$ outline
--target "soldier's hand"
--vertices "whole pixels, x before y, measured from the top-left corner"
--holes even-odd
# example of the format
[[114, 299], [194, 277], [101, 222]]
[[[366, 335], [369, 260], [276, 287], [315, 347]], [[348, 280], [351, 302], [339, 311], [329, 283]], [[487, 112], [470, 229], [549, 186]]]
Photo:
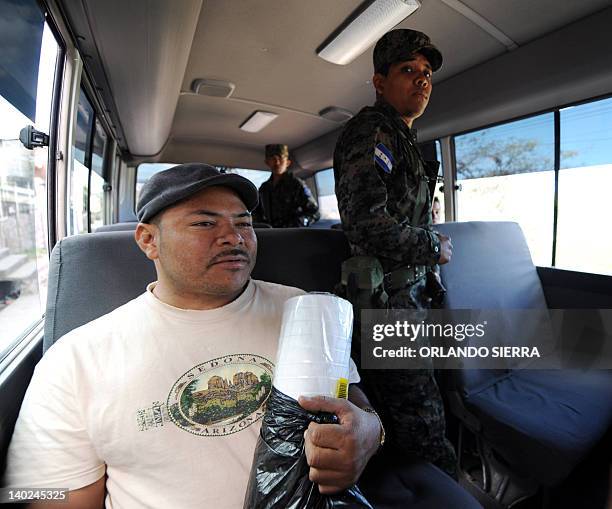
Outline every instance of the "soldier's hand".
[[311, 422], [305, 433], [305, 449], [307, 461], [310, 467], [309, 479], [318, 484], [320, 493], [325, 494], [337, 493], [350, 487], [356, 483], [370, 458], [378, 449], [380, 433], [380, 425], [376, 416], [362, 410], [347, 400], [321, 396], [307, 398], [299, 397], [299, 404], [305, 409], [312, 412], [324, 411], [335, 414], [339, 420], [339, 424], [319, 424]]
[[452, 256], [452, 252], [453, 246], [450, 237], [440, 233], [438, 233], [439, 238], [440, 242], [440, 257], [438, 263], [440, 265], [450, 262]]

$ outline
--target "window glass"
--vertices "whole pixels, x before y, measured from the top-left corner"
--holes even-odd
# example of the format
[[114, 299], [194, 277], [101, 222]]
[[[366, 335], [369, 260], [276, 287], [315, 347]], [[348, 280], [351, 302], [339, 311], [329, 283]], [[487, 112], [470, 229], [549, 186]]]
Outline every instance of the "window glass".
[[242, 176], [246, 178], [252, 182], [258, 189], [264, 182], [270, 178], [271, 172], [266, 170], [250, 169], [227, 167], [216, 167], [220, 170], [229, 173], [234, 173]]
[[337, 200], [335, 193], [335, 185], [333, 168], [329, 168], [315, 173], [315, 179], [317, 190], [319, 206], [319, 211], [321, 215], [321, 219], [327, 219], [340, 220], [340, 217]]
[[155, 173], [168, 169], [176, 165], [176, 163], [142, 163], [137, 167], [136, 176], [136, 187], [135, 204], [137, 203], [140, 197], [140, 193], [143, 186]]
[[[7, 39], [14, 37], [19, 50], [22, 67], [22, 72], [35, 77], [35, 91], [32, 96], [35, 101], [35, 113], [31, 120], [24, 111], [23, 104], [4, 88], [5, 80], [19, 80], [22, 76], [10, 74], [11, 70], [5, 66], [0, 71], [9, 72], [8, 76], [0, 72], [0, 345], [0, 359], [12, 345], [26, 334], [42, 317], [46, 300], [48, 267], [47, 196], [46, 192], [48, 147], [26, 150], [18, 139], [20, 130], [32, 122], [38, 130], [49, 133], [50, 117], [54, 78], [59, 47], [47, 25], [38, 40], [31, 26], [27, 23], [21, 23], [20, 16], [27, 14], [35, 2], [23, 2], [23, 9], [14, 9], [14, 3], [0, 0], [0, 12], [4, 12], [7, 6], [11, 7], [11, 32], [2, 31], [3, 54], [7, 54]], [[23, 47], [23, 36], [31, 36]], [[29, 31], [25, 34], [19, 32], [24, 27]], [[30, 65], [35, 65], [36, 69], [24, 69]], [[31, 52], [27, 59], [24, 52]]]
[[90, 175], [90, 186], [89, 184], [90, 196], [89, 210], [90, 218], [90, 231], [94, 231], [100, 226], [104, 225], [104, 210], [106, 199], [106, 194], [104, 190], [105, 180], [97, 173], [92, 171]]
[[73, 152], [74, 157], [69, 179], [69, 186], [68, 231], [69, 235], [87, 232], [89, 231], [88, 218], [89, 170], [87, 165], [91, 165], [91, 156], [90, 149], [94, 118], [94, 109], [81, 88], [77, 112], [77, 120], [75, 128]]
[[439, 140], [432, 140], [427, 142], [419, 143], [418, 147], [423, 157], [427, 161], [438, 161], [439, 165], [437, 176], [437, 180], [434, 187], [434, 193], [432, 199], [431, 218], [433, 224], [438, 224], [445, 221], [444, 206], [443, 183], [443, 172], [441, 150], [441, 145]]
[[103, 177], [104, 175], [104, 162], [107, 140], [107, 136], [103, 128], [98, 120], [95, 121], [95, 130], [93, 142], [92, 155], [91, 169], [99, 175]]
[[433, 224], [437, 224], [445, 222], [444, 195], [442, 191], [443, 187], [444, 174], [444, 170], [442, 162], [441, 145], [439, 140], [435, 140], [436, 160], [440, 162], [440, 167], [438, 173], [438, 179], [435, 188], [432, 204], [432, 220]]
[[[136, 178], [136, 191], [135, 204], [139, 199], [142, 187], [150, 177], [156, 173], [170, 168], [177, 165], [177, 163], [142, 163], [137, 167]], [[248, 179], [258, 188], [271, 176], [270, 171], [255, 169], [238, 168], [222, 166], [216, 166], [220, 171], [238, 174]]]
[[70, 185], [70, 200], [69, 234], [75, 234], [88, 232], [88, 212], [87, 201], [89, 186], [89, 169], [81, 163], [78, 159], [74, 159], [71, 172]]
[[83, 89], [81, 89], [77, 114], [77, 121], [75, 129], [74, 158], [70, 176], [69, 213], [68, 223], [69, 227], [69, 234], [74, 234], [92, 231], [105, 223], [105, 211], [108, 204], [108, 196], [105, 190], [106, 176], [105, 159], [108, 137]]
[[561, 169], [559, 173], [559, 187], [556, 264], [559, 268], [612, 275], [612, 236], [607, 234], [612, 214], [609, 203], [609, 197], [612, 186], [612, 98], [560, 110], [561, 154]]
[[482, 220], [487, 221], [515, 221], [519, 223], [525, 235], [535, 264], [546, 266], [552, 263], [553, 215], [554, 209], [554, 113], [544, 114], [455, 137], [457, 178], [460, 189], [457, 195], [458, 221]]
[[77, 113], [77, 119], [75, 137], [74, 158], [84, 165], [87, 165], [86, 158], [89, 148], [89, 144], [93, 123], [94, 110], [82, 89], [81, 88]]
[[92, 160], [92, 164], [89, 188], [90, 196], [89, 210], [91, 231], [95, 231], [96, 229], [104, 224], [104, 214], [107, 198], [107, 194], [104, 189], [105, 183], [104, 174], [105, 176], [104, 157], [106, 152], [107, 136], [99, 121], [95, 121], [95, 132], [93, 141]]

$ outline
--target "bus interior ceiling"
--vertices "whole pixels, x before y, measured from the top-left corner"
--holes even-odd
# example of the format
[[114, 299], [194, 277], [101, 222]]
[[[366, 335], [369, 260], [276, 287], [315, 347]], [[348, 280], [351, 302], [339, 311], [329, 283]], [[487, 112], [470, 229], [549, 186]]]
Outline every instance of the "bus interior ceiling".
[[[78, 2], [60, 1], [84, 60], [84, 65], [126, 159], [132, 164], [144, 161], [188, 162], [197, 160], [219, 165], [250, 168], [262, 167], [262, 147], [269, 142], [288, 143], [299, 172], [306, 175], [331, 164], [332, 149], [342, 124], [319, 115], [323, 109], [336, 106], [354, 114], [373, 101], [371, 47], [347, 66], [331, 64], [318, 57], [315, 51], [342, 22], [365, 3], [358, 0], [310, 1], [286, 0], [279, 9], [278, 1], [238, 2], [186, 0], [179, 2], [131, 2], [82, 0]], [[608, 93], [612, 79], [612, 43], [605, 30], [612, 22], [612, 9], [608, 0], [514, 2], [511, 9], [503, 0], [423, 0], [421, 8], [397, 26], [425, 31], [444, 54], [444, 67], [435, 74], [431, 105], [425, 115], [416, 122], [421, 142]], [[259, 133], [249, 133], [238, 128], [256, 109], [277, 113], [279, 117]], [[235, 85], [230, 97], [216, 97], [194, 91], [197, 80], [219, 80]]]

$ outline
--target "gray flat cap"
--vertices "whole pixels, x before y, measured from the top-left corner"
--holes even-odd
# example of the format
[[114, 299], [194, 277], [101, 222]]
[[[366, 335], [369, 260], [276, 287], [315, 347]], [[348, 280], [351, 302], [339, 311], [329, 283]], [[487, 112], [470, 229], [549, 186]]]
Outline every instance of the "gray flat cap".
[[194, 194], [206, 188], [213, 186], [224, 186], [233, 189], [240, 197], [249, 211], [253, 210], [258, 202], [258, 191], [254, 184], [247, 179], [239, 175], [230, 173], [223, 173], [212, 166], [201, 163], [188, 163], [179, 165], [155, 174], [146, 182], [141, 191], [140, 198], [136, 207], [136, 214], [139, 222], [147, 222], [161, 211]]

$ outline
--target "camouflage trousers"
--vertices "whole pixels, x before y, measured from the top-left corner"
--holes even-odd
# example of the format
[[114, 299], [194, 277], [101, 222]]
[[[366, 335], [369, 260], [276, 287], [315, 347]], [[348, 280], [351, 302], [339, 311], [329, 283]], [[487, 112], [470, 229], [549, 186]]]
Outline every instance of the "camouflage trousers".
[[[379, 413], [384, 424], [388, 443], [385, 448], [393, 454], [400, 454], [408, 459], [416, 457], [429, 461], [456, 478], [456, 455], [452, 445], [445, 435], [446, 428], [443, 401], [432, 368], [415, 370], [360, 370], [363, 389], [372, 404]], [[430, 307], [425, 291], [425, 280], [423, 279], [413, 285], [390, 295], [388, 307], [392, 309], [424, 309]], [[356, 355], [356, 350], [360, 350], [360, 324], [356, 322], [353, 340], [353, 358], [359, 367], [360, 355]]]

